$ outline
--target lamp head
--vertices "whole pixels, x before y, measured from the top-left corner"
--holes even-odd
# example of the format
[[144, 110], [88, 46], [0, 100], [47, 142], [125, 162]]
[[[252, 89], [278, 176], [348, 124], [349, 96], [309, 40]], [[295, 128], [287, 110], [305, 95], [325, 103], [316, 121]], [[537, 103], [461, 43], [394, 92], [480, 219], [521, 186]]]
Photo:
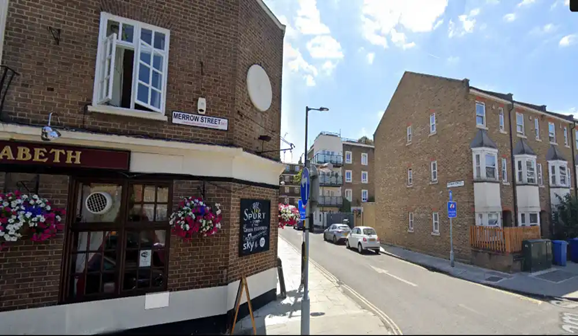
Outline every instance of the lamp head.
[[51, 128], [53, 127], [48, 126], [44, 126], [42, 129], [41, 138], [44, 141], [50, 141], [59, 138], [61, 135], [62, 134], [58, 131]]

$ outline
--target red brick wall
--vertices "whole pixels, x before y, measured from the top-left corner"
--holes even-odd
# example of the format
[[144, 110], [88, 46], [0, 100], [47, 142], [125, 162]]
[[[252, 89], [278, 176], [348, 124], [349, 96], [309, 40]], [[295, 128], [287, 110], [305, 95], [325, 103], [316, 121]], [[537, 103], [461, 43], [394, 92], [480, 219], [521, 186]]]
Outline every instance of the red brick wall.
[[[256, 1], [212, 0], [197, 1], [181, 0], [160, 1], [152, 0], [61, 0], [55, 1], [21, 0], [10, 2], [6, 30], [3, 63], [20, 73], [13, 83], [7, 96], [4, 113], [7, 120], [34, 125], [45, 125], [49, 112], [57, 112], [58, 116], [55, 125], [102, 132], [238, 146], [253, 151], [261, 148], [261, 142], [257, 140], [258, 135], [272, 133], [277, 134], [264, 148], [279, 149], [283, 32], [261, 8]], [[169, 122], [155, 121], [138, 118], [83, 112], [84, 105], [92, 101], [98, 36], [101, 10], [171, 30], [166, 107]], [[268, 73], [273, 87], [273, 102], [269, 111], [263, 113], [256, 110], [249, 101], [246, 86], [246, 72], [252, 63], [261, 63]], [[170, 124], [171, 111], [196, 112], [196, 101], [201, 96], [207, 98], [207, 115], [229, 118], [229, 132]], [[62, 29], [60, 44], [56, 45], [47, 27]], [[275, 151], [265, 155], [278, 160], [280, 153]], [[240, 118], [238, 111], [246, 117]]]
[[[34, 243], [27, 237], [16, 243], [11, 243], [8, 248], [0, 252], [0, 311], [48, 306], [57, 304], [61, 271], [62, 255], [64, 243], [64, 235], [61, 231], [56, 237], [42, 243]], [[55, 205], [59, 207], [65, 207], [67, 200], [68, 176], [40, 175], [39, 196], [47, 198]], [[4, 185], [5, 173], [2, 173], [0, 179]]]

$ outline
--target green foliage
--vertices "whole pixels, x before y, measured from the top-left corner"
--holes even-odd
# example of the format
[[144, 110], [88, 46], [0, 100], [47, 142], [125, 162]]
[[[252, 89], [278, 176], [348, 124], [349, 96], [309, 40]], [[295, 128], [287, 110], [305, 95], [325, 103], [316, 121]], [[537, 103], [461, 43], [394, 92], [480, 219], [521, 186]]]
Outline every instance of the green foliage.
[[295, 183], [299, 184], [301, 182], [301, 178], [303, 169], [300, 169], [298, 173], [297, 174], [293, 176], [293, 183]]
[[557, 206], [557, 210], [553, 210], [553, 215], [554, 235], [556, 239], [563, 239], [578, 238], [578, 199], [570, 194], [563, 197], [557, 196], [560, 202]]

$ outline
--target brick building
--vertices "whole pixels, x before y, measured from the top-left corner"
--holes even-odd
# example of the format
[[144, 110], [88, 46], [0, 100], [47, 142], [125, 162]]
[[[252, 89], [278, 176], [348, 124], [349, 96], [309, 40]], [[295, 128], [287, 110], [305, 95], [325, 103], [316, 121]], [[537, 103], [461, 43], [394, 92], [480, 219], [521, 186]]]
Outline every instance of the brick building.
[[298, 202], [300, 198], [300, 184], [296, 181], [295, 177], [300, 171], [303, 167], [303, 164], [299, 164], [287, 163], [279, 179], [280, 183], [279, 203], [293, 205], [298, 207]]
[[[27, 334], [50, 333], [71, 334], [104, 333], [156, 326], [173, 327], [162, 331], [187, 334], [202, 332], [199, 326], [226, 327], [226, 316], [232, 312], [240, 276], [247, 276], [254, 309], [276, 298], [277, 210], [279, 173], [283, 170], [278, 151], [281, 116], [281, 87], [284, 27], [261, 0], [152, 1], [114, 0], [55, 1], [11, 0], [0, 3], [0, 45], [2, 49], [2, 102], [0, 120], [0, 184], [5, 192], [35, 193], [67, 211], [64, 231], [46, 242], [32, 242], [26, 234], [0, 252], [0, 328], [3, 333]], [[186, 242], [171, 234], [168, 219], [183, 196], [202, 196], [209, 204], [220, 203], [223, 215], [222, 228], [216, 235]], [[260, 200], [271, 207], [260, 211], [270, 213], [269, 250], [241, 257], [241, 199]], [[89, 195], [102, 195], [104, 213], [88, 204]], [[61, 135], [57, 138], [47, 129], [42, 142], [43, 127], [48, 124]], [[264, 144], [258, 138], [266, 134], [272, 139]]]
[[325, 226], [324, 213], [338, 212], [343, 209], [344, 199], [348, 201], [352, 209], [362, 210], [361, 203], [369, 201], [374, 198], [373, 167], [374, 146], [372, 141], [364, 137], [358, 140], [341, 138], [340, 134], [328, 132], [321, 132], [315, 139], [307, 154], [310, 161], [318, 165], [332, 164], [331, 172], [321, 172], [320, 177], [320, 197], [317, 211], [314, 215], [315, 225]]
[[458, 206], [458, 216], [454, 221], [454, 242], [456, 258], [469, 262], [471, 255], [469, 236], [472, 225], [491, 227], [540, 226], [542, 236], [549, 238], [553, 232], [551, 215], [559, 196], [576, 193], [576, 132], [573, 118], [548, 111], [546, 107], [515, 101], [513, 95], [486, 91], [469, 85], [469, 79], [459, 80], [409, 72], [405, 72], [389, 104], [375, 133], [376, 219], [378, 233], [386, 242], [435, 255], [447, 257], [450, 249], [449, 228], [446, 206], [449, 187]]

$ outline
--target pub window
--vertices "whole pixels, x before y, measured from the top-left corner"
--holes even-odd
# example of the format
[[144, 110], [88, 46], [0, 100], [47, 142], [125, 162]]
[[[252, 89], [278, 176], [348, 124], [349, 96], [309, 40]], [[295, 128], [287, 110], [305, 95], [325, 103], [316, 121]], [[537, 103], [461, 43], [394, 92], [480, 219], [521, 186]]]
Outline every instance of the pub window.
[[38, 194], [39, 184], [39, 174], [21, 173], [6, 173], [5, 178], [4, 193], [13, 192], [17, 190], [22, 193], [29, 194]]
[[70, 256], [70, 263], [67, 299], [71, 301], [83, 301], [166, 290], [169, 228], [167, 215], [170, 202], [170, 185], [161, 183], [89, 183], [79, 182], [76, 187], [75, 217], [71, 227], [73, 235]]

